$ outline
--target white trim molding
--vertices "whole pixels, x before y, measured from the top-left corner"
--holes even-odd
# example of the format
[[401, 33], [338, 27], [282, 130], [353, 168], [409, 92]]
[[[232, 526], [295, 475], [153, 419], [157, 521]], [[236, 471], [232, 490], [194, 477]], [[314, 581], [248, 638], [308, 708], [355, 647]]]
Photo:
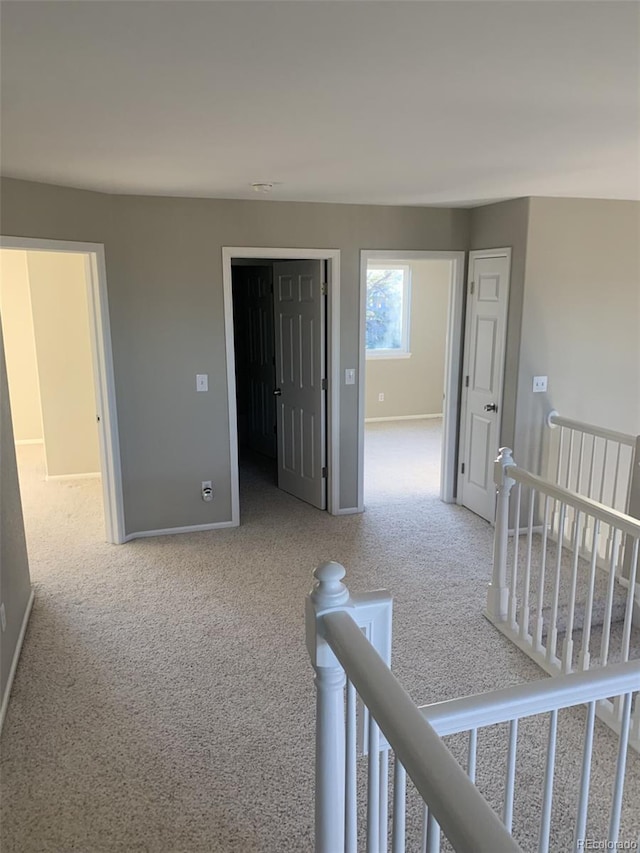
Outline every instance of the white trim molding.
[[43, 445], [45, 441], [41, 438], [37, 439], [17, 439], [13, 442], [16, 446], [39, 445]]
[[48, 481], [65, 481], [78, 480], [95, 479], [101, 477], [101, 472], [89, 472], [87, 473], [77, 473], [57, 475], [46, 475], [45, 480]]
[[360, 254], [360, 317], [358, 409], [358, 511], [364, 511], [364, 456], [366, 352], [366, 274], [369, 261], [386, 261], [443, 260], [451, 262], [445, 360], [443, 420], [440, 498], [446, 503], [455, 503], [456, 477], [456, 459], [458, 439], [460, 394], [460, 370], [462, 354], [465, 251], [444, 251], [362, 250]]
[[230, 449], [232, 525], [237, 526], [240, 522], [237, 423], [232, 278], [232, 259], [244, 258], [283, 260], [317, 259], [328, 261], [327, 342], [327, 373], [329, 380], [327, 399], [327, 434], [328, 462], [327, 504], [328, 512], [333, 515], [342, 514], [339, 507], [340, 499], [340, 407], [340, 249], [238, 247], [222, 247], [225, 337], [226, 351]]
[[0, 236], [0, 248], [30, 251], [64, 252], [84, 255], [89, 309], [89, 327], [92, 353], [100, 452], [101, 471], [106, 534], [107, 541], [117, 545], [126, 542], [124, 516], [121, 465], [108, 300], [104, 244], [8, 236]]
[[395, 416], [381, 417], [365, 418], [365, 423], [385, 422], [389, 422], [409, 420], [421, 420], [438, 419], [443, 417], [443, 413], [436, 413], [432, 414], [425, 414], [409, 415]]
[[127, 535], [124, 542], [127, 542], [141, 538], [191, 533], [214, 530], [238, 526], [233, 520], [220, 522], [176, 527], [135, 532]]
[[35, 595], [34, 589], [32, 587], [26, 606], [16, 644], [8, 676], [4, 694], [0, 708], [0, 733], [1, 733], [5, 718], [9, 702], [12, 687], [27, 629], [30, 616], [32, 611]]

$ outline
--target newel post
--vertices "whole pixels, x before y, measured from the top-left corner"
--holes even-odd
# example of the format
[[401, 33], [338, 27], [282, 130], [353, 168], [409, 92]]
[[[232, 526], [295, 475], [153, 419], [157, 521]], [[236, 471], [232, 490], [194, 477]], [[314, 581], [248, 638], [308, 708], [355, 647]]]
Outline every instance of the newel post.
[[[496, 519], [495, 524], [492, 580], [488, 588], [487, 611], [489, 616], [492, 620], [502, 622], [507, 620], [509, 591], [507, 584], [507, 563], [510, 491], [516, 481], [509, 476], [509, 468], [516, 465], [512, 457], [512, 450], [508, 448], [500, 448], [498, 457], [494, 464], [494, 481], [497, 487]], [[515, 524], [519, 526], [519, 519], [515, 519]]]
[[344, 609], [349, 602], [349, 591], [342, 581], [346, 573], [344, 567], [336, 562], [330, 561], [319, 565], [313, 573], [316, 580], [306, 600], [306, 643], [315, 672], [316, 702], [315, 829], [315, 853], [340, 853], [344, 850], [345, 834], [345, 720], [344, 699], [345, 673], [323, 636], [321, 617], [329, 611]]

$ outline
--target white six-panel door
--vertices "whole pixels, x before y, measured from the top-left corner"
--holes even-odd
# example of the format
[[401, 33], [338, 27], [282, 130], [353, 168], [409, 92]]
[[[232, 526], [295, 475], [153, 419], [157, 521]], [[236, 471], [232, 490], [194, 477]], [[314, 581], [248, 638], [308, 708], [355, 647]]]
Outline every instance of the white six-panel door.
[[321, 509], [326, 509], [326, 425], [325, 404], [326, 392], [322, 385], [326, 375], [325, 332], [325, 298], [323, 294], [323, 262], [316, 260], [280, 261], [274, 263], [274, 297], [276, 364], [276, 401], [278, 448], [278, 484], [280, 488]]
[[493, 480], [493, 464], [499, 450], [510, 267], [510, 250], [493, 250], [489, 252], [470, 252], [462, 397], [462, 414], [460, 436], [460, 463], [458, 485], [458, 499], [460, 503], [492, 523], [495, 515], [495, 486]]

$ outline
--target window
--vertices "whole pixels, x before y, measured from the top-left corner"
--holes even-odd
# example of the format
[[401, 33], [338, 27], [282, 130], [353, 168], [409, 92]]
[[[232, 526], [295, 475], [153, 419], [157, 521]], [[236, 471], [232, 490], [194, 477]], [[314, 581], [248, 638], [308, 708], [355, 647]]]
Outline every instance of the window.
[[409, 265], [389, 264], [383, 262], [367, 265], [366, 322], [366, 358], [410, 358], [409, 345], [410, 269]]

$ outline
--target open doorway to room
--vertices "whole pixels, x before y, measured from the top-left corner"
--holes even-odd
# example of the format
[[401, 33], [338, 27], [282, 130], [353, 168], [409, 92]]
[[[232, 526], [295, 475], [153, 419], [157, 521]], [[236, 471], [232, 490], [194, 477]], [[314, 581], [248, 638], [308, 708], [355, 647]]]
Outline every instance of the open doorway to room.
[[365, 367], [362, 394], [361, 450], [364, 481], [361, 492], [363, 503], [389, 503], [433, 495], [451, 503], [455, 498], [455, 480], [462, 326], [464, 254], [439, 252], [362, 252], [362, 363]]
[[[101, 303], [104, 291], [102, 247], [86, 244], [62, 244], [66, 249], [56, 251], [57, 241], [34, 241], [18, 238], [3, 238], [0, 253], [0, 308], [16, 454], [28, 547], [41, 556], [62, 537], [84, 535], [93, 541], [124, 542], [124, 530], [117, 440], [109, 346], [105, 346], [105, 328], [108, 336], [108, 318]], [[88, 247], [93, 251], [72, 251]]]
[[262, 500], [269, 500], [269, 490], [280, 489], [319, 509], [334, 512], [337, 504], [336, 399], [330, 379], [336, 361], [332, 356], [332, 347], [336, 342], [332, 324], [336, 322], [339, 291], [339, 252], [318, 250], [289, 250], [223, 249], [231, 447], [232, 491], [234, 520], [239, 523], [240, 479], [244, 496], [262, 494]]

